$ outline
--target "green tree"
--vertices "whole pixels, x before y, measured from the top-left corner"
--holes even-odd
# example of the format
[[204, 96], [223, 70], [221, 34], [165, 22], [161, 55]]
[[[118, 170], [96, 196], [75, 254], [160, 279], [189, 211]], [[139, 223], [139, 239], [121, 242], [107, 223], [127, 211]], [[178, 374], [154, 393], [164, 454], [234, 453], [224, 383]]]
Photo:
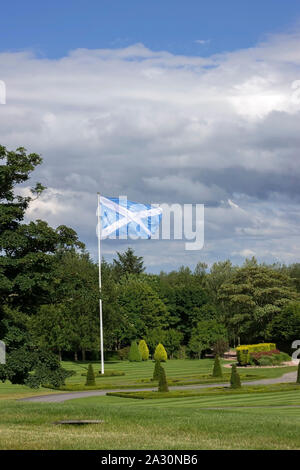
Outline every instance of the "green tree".
[[96, 384], [95, 380], [95, 376], [92, 364], [90, 363], [88, 367], [87, 375], [86, 377], [86, 381], [85, 385], [88, 386], [95, 386]]
[[220, 360], [219, 355], [216, 355], [215, 357], [213, 371], [213, 377], [222, 377], [223, 375]]
[[118, 297], [117, 301], [120, 314], [122, 318], [122, 323], [120, 327], [123, 337], [123, 342], [127, 342], [137, 337], [144, 337], [148, 340], [148, 332], [154, 328], [165, 325], [168, 313], [166, 307], [158, 295], [156, 291], [151, 288], [146, 281], [135, 276], [131, 275], [126, 278], [122, 278], [119, 284], [118, 291]]
[[174, 329], [170, 328], [165, 333], [163, 342], [169, 357], [172, 359], [173, 358], [175, 353], [179, 350], [181, 343], [183, 340], [183, 333]]
[[113, 259], [113, 264], [114, 268], [117, 278], [119, 278], [125, 275], [132, 274], [141, 274], [145, 269], [144, 265], [143, 258], [135, 255], [133, 249], [129, 247], [124, 254], [117, 252], [117, 259]]
[[46, 222], [39, 220], [25, 224], [24, 219], [25, 213], [34, 197], [39, 197], [45, 188], [38, 182], [32, 190], [32, 196], [20, 196], [15, 193], [15, 187], [20, 183], [26, 183], [34, 169], [43, 161], [39, 155], [33, 153], [27, 154], [25, 148], [20, 148], [15, 151], [9, 151], [4, 147], [0, 145], [0, 159], [4, 163], [0, 165], [0, 296], [1, 300], [0, 309], [0, 330], [2, 336], [12, 337], [16, 327], [12, 318], [17, 314], [12, 315], [8, 318], [4, 318], [8, 309], [12, 312], [18, 312], [18, 325], [19, 333], [24, 330], [25, 322], [21, 325], [20, 321], [21, 315], [34, 315], [40, 306], [47, 303], [55, 291], [53, 283], [53, 272], [55, 261], [54, 253], [61, 249], [67, 250], [73, 248], [83, 249], [84, 245], [79, 241], [75, 231], [63, 225], [56, 229], [50, 228]]
[[216, 340], [217, 341], [213, 344], [212, 348], [215, 355], [223, 356], [226, 351], [228, 351], [229, 347], [228, 341], [227, 340], [223, 338], [220, 338]]
[[79, 350], [82, 352], [82, 359], [86, 360], [86, 351], [99, 351], [99, 300], [98, 271], [97, 266], [93, 263], [88, 254], [84, 252], [78, 253], [75, 250], [61, 251], [57, 256], [55, 273], [56, 301], [60, 304], [65, 320], [61, 334], [65, 339], [67, 345], [71, 344], [71, 348], [66, 348], [73, 350], [76, 357]]
[[192, 335], [190, 340], [188, 344], [188, 350], [189, 354], [200, 359], [207, 346], [204, 342], [203, 344], [201, 337], [198, 337], [194, 332]]
[[300, 338], [300, 302], [290, 302], [289, 304], [285, 305], [282, 309], [272, 320], [268, 325], [267, 328], [266, 338], [271, 341], [276, 343], [279, 349], [290, 351], [292, 342], [296, 339]]
[[167, 353], [164, 347], [160, 342], [156, 347], [154, 355], [154, 359], [155, 361], [166, 362], [167, 360]]
[[14, 350], [19, 348], [26, 344], [33, 346], [32, 339], [28, 330], [28, 322], [29, 316], [21, 312], [19, 308], [12, 308], [4, 304], [0, 306], [2, 315], [2, 319], [0, 322], [0, 336], [6, 345], [7, 351]]
[[139, 350], [143, 361], [147, 361], [149, 358], [149, 349], [145, 340], [140, 340], [139, 345]]
[[189, 339], [193, 328], [197, 323], [203, 319], [203, 308], [205, 309], [207, 302], [207, 295], [202, 286], [197, 284], [193, 278], [192, 278], [190, 283], [186, 284], [180, 284], [180, 283], [173, 287], [175, 292], [176, 312], [178, 319], [177, 329], [183, 333], [185, 341]]
[[62, 360], [62, 355], [63, 351], [71, 351], [73, 345], [71, 340], [72, 336], [72, 331], [73, 319], [69, 311], [65, 309], [63, 305], [59, 304], [50, 304], [41, 306], [36, 314], [28, 318], [27, 324], [33, 343], [42, 348], [48, 348], [57, 352], [60, 360]]
[[39, 349], [31, 350], [28, 347], [24, 346], [8, 353], [6, 359], [6, 364], [0, 366], [0, 380], [4, 381], [8, 380], [13, 384], [25, 384], [32, 388], [37, 388], [41, 385], [48, 384], [54, 387], [58, 387], [64, 384], [66, 378], [73, 375], [73, 371], [68, 371], [62, 368], [58, 359], [55, 355], [48, 351]]
[[205, 319], [216, 319], [224, 324], [226, 319], [223, 304], [219, 299], [219, 295], [221, 287], [225, 282], [230, 282], [230, 280], [233, 276], [237, 268], [233, 266], [230, 260], [227, 260], [214, 263], [206, 277], [205, 282], [206, 288], [208, 295], [208, 308], [211, 312], [210, 318], [202, 318]]
[[208, 296], [206, 290], [203, 285], [202, 275], [197, 272], [194, 275], [189, 268], [181, 267], [178, 272], [173, 271], [167, 274], [163, 273], [160, 274], [160, 296], [164, 301], [169, 313], [168, 322], [167, 326], [181, 332], [184, 336], [183, 343], [187, 343], [190, 337], [192, 328], [200, 321], [206, 317], [208, 311], [207, 306]]
[[26, 154], [25, 149], [20, 148], [15, 151], [7, 151], [4, 146], [0, 146], [0, 159], [4, 162], [0, 167], [0, 268], [0, 294], [4, 304], [6, 303], [12, 307], [22, 307], [22, 310], [31, 312], [39, 305], [43, 304], [49, 295], [49, 282], [52, 276], [53, 260], [52, 254], [60, 247], [68, 248], [76, 246], [80, 248], [84, 246], [78, 239], [76, 233], [71, 229], [65, 226], [61, 226], [56, 229], [50, 228], [46, 222], [39, 220], [27, 224], [22, 223], [27, 209], [34, 196], [38, 197], [45, 188], [38, 182], [32, 190], [32, 196], [23, 197], [15, 194], [15, 186], [20, 183], [24, 183], [29, 179], [31, 172], [43, 161], [38, 154]]
[[218, 294], [221, 287], [224, 283], [229, 281], [235, 273], [236, 269], [232, 264], [230, 260], [225, 260], [227, 261], [222, 261], [214, 263], [211, 268], [209, 273], [206, 278], [206, 284], [210, 297], [215, 304], [218, 304]]
[[202, 262], [198, 262], [195, 268], [194, 272], [194, 276], [198, 277], [197, 278], [197, 281], [204, 286], [206, 284], [207, 270], [208, 266], [206, 263]]
[[296, 382], [299, 384], [300, 384], [300, 362], [298, 363], [297, 378]]
[[132, 341], [128, 357], [128, 360], [131, 362], [140, 362], [142, 361], [142, 357], [136, 341]]
[[157, 328], [150, 329], [148, 330], [147, 335], [145, 338], [146, 341], [152, 355], [154, 354], [156, 346], [160, 343], [164, 343], [166, 335], [166, 331], [159, 327], [155, 327]]
[[224, 283], [219, 290], [219, 301], [223, 304], [226, 315], [226, 322], [230, 331], [248, 342], [254, 342], [268, 339], [268, 325], [282, 310], [288, 303], [298, 298], [298, 294], [293, 288], [291, 279], [285, 274], [275, 269], [265, 266], [258, 265], [255, 259], [246, 262], [243, 267], [237, 270], [230, 280]]
[[190, 353], [195, 356], [200, 358], [203, 352], [203, 351], [211, 349], [217, 340], [226, 338], [227, 334], [226, 328], [215, 320], [203, 320], [205, 321], [198, 322], [197, 326], [192, 330], [191, 338], [188, 345]]
[[283, 272], [288, 275], [291, 279], [298, 293], [300, 293], [300, 263], [294, 263], [288, 266], [279, 266], [279, 270]]

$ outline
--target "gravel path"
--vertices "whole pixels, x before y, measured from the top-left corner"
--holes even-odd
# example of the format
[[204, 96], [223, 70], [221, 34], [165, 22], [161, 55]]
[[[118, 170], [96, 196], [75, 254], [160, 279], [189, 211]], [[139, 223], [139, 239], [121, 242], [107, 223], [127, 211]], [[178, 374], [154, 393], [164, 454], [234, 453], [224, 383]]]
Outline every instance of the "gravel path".
[[[38, 396], [20, 399], [19, 401], [33, 402], [37, 402], [58, 403], [73, 399], [90, 397], [95, 396], [102, 396], [109, 392], [149, 391], [158, 389], [156, 388], [145, 388], [104, 390], [84, 391], [72, 392], [68, 392]], [[296, 372], [289, 372], [278, 378], [264, 379], [248, 382], [242, 382], [243, 385], [264, 385], [280, 383], [290, 383], [296, 381]], [[176, 386], [170, 387], [170, 390], [200, 389], [206, 388], [221, 387], [229, 387], [228, 383], [210, 384], [195, 385], [183, 386]]]

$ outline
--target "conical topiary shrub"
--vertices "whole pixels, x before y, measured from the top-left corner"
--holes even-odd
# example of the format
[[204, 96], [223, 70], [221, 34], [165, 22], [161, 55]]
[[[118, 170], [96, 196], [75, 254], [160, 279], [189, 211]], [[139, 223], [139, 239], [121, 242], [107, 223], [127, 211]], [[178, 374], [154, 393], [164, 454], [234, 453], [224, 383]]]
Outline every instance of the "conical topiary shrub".
[[147, 361], [149, 357], [149, 350], [147, 344], [145, 340], [140, 340], [139, 345], [139, 350], [143, 361]]
[[160, 342], [156, 347], [154, 355], [154, 359], [155, 361], [166, 362], [167, 360], [167, 355], [166, 351], [164, 347]]
[[152, 380], [159, 380], [160, 372], [161, 364], [160, 366], [160, 361], [155, 361], [155, 365], [154, 369], [153, 376]]
[[140, 352], [137, 344], [136, 341], [132, 341], [130, 349], [128, 356], [128, 360], [131, 362], [138, 362], [142, 361], [141, 353]]
[[300, 362], [299, 360], [298, 368], [297, 379], [296, 383], [299, 384], [300, 384]]
[[236, 371], [235, 379], [236, 381], [236, 388], [241, 388], [241, 382], [239, 373]]
[[95, 381], [95, 377], [93, 368], [92, 364], [89, 364], [86, 378], [86, 382], [85, 385], [88, 386], [92, 386], [96, 385]]
[[160, 392], [169, 392], [166, 376], [164, 368], [160, 365], [159, 377], [158, 390]]
[[223, 375], [221, 366], [220, 359], [218, 354], [216, 354], [214, 362], [213, 373], [213, 377], [218, 377], [222, 378]]
[[231, 377], [230, 380], [231, 388], [238, 389], [236, 388], [241, 388], [241, 383], [239, 373], [238, 375], [236, 364], [232, 365]]

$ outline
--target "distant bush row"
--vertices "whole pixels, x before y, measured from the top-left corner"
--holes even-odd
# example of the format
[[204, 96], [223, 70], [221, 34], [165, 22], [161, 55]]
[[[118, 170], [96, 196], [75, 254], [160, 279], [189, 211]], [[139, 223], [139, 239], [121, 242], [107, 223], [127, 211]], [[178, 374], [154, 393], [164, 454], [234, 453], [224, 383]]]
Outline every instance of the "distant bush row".
[[[140, 340], [138, 345], [136, 341], [132, 341], [131, 345], [128, 351], [127, 359], [131, 362], [136, 362], [147, 361], [149, 358], [149, 349], [145, 340]], [[163, 362], [167, 362], [167, 354], [165, 348], [160, 342], [156, 347], [153, 357], [155, 361]], [[126, 359], [126, 357], [123, 358]]]

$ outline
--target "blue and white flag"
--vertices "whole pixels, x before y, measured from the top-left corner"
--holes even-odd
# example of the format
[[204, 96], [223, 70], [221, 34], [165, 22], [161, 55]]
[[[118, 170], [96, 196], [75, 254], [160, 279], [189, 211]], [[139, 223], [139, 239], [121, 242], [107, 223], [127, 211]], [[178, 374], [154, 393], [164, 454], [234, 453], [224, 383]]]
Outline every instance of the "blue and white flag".
[[136, 238], [147, 239], [154, 235], [160, 224], [162, 216], [162, 209], [156, 205], [147, 205], [129, 201], [126, 197], [112, 198], [108, 198], [101, 196], [100, 199], [100, 212], [101, 238], [121, 238], [119, 239]]

